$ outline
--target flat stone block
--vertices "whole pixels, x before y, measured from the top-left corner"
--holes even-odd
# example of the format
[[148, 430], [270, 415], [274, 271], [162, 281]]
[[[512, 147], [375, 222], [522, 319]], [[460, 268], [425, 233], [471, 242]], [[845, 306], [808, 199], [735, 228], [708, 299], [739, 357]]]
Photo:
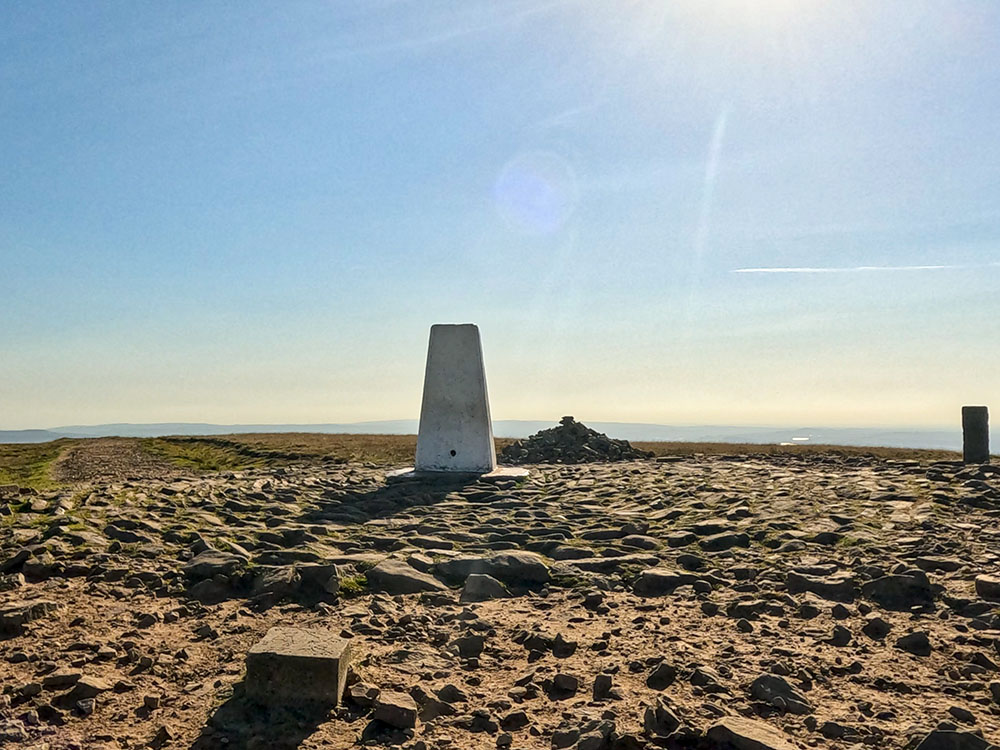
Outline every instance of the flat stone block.
[[351, 641], [337, 637], [329, 631], [274, 626], [248, 653], [245, 686], [247, 696], [259, 703], [293, 705], [304, 703], [318, 703], [334, 706], [339, 705], [344, 692], [351, 655]]

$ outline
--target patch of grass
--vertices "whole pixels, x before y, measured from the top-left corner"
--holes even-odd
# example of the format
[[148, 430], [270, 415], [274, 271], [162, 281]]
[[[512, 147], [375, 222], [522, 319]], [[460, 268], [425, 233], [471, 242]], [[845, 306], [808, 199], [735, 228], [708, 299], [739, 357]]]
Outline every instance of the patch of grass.
[[340, 579], [340, 584], [339, 595], [346, 599], [354, 598], [368, 593], [369, 589], [367, 578], [364, 574], [354, 575]]
[[261, 458], [226, 440], [182, 437], [147, 438], [141, 441], [142, 449], [179, 467], [200, 473], [223, 471], [236, 471], [265, 465]]
[[0, 444], [0, 485], [16, 485], [40, 490], [51, 489], [60, 485], [51, 478], [51, 467], [72, 441], [67, 438], [45, 443], [17, 444]]
[[868, 541], [851, 535], [843, 535], [836, 543], [836, 547], [848, 548], [864, 546], [869, 543]]
[[578, 575], [557, 575], [551, 576], [551, 584], [556, 587], [567, 589], [582, 589], [590, 587], [592, 583], [588, 578]]

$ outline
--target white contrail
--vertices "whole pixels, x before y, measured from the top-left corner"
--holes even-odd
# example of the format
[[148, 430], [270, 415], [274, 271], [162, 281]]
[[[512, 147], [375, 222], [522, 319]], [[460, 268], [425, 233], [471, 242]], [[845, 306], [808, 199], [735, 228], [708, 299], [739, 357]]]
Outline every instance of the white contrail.
[[716, 179], [718, 174], [720, 158], [728, 119], [728, 108], [723, 108], [715, 123], [706, 162], [702, 197], [695, 243], [695, 257], [700, 260], [704, 253], [709, 233], [712, 206]]
[[872, 266], [838, 267], [764, 267], [731, 269], [730, 273], [749, 274], [821, 274], [844, 273], [879, 272], [955, 270], [962, 270], [993, 267], [1000, 267], [1000, 262], [980, 264], [956, 264], [922, 265]]
[[715, 184], [718, 175], [721, 156], [728, 118], [728, 106], [723, 106], [714, 124], [707, 154], [698, 220], [696, 228], [688, 288], [687, 303], [685, 309], [686, 332], [688, 336], [693, 335], [693, 328], [690, 324], [695, 311], [695, 304], [703, 270], [703, 260], [709, 236]]

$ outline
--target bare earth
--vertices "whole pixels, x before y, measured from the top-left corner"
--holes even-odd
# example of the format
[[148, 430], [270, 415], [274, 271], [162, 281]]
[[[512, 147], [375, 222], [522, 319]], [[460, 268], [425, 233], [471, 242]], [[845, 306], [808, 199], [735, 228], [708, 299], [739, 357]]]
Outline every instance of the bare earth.
[[[0, 746], [22, 748], [297, 748], [403, 747], [412, 750], [500, 748], [854, 748], [984, 748], [1000, 740], [1000, 610], [990, 576], [1000, 573], [1000, 468], [832, 455], [709, 455], [575, 466], [535, 465], [528, 480], [461, 484], [386, 484], [384, 467], [367, 464], [319, 465], [308, 460], [238, 472], [195, 475], [146, 456], [129, 455], [129, 442], [97, 441], [60, 458], [54, 476], [78, 484], [40, 494], [1, 489], [0, 493]], [[318, 712], [253, 705], [242, 694], [245, 655], [271, 626], [321, 628], [355, 640], [351, 694], [340, 708]], [[412, 730], [374, 722], [367, 701], [376, 691], [409, 693], [421, 714]], [[488, 572], [507, 586], [511, 597], [461, 603], [462, 583], [470, 570]], [[727, 717], [751, 718], [744, 738], [724, 734]], [[399, 559], [404, 576], [379, 576], [386, 559]]]

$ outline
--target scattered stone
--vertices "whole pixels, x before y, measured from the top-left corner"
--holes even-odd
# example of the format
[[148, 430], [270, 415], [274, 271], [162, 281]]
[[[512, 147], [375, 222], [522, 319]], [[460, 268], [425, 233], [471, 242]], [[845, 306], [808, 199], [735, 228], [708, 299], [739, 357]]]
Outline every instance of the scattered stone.
[[247, 562], [244, 558], [217, 550], [209, 548], [202, 551], [184, 565], [183, 572], [188, 579], [194, 582], [203, 581], [218, 576], [228, 577], [240, 571]]
[[1000, 600], [1000, 576], [984, 574], [975, 577], [975, 588], [977, 595], [985, 599], [996, 601]]
[[660, 662], [653, 670], [647, 678], [646, 685], [650, 688], [656, 690], [664, 690], [676, 681], [677, 669], [673, 666], [665, 662]]
[[762, 674], [750, 685], [750, 693], [756, 699], [767, 703], [777, 708], [796, 714], [807, 714], [812, 712], [812, 708], [805, 697], [797, 691], [781, 676], [770, 674]]
[[795, 572], [791, 572], [787, 575], [786, 582], [789, 592], [793, 594], [805, 592], [809, 592], [824, 599], [841, 602], [850, 602], [854, 600], [857, 589], [857, 582], [855, 577], [848, 573], [836, 573], [829, 576], [812, 576]]
[[727, 717], [722, 719], [708, 730], [706, 736], [711, 740], [733, 750], [798, 750], [784, 733], [768, 724], [760, 721], [739, 717]]
[[863, 596], [876, 602], [886, 609], [895, 610], [907, 610], [915, 606], [924, 606], [933, 602], [933, 589], [924, 571], [915, 571], [908, 574], [896, 574], [884, 576], [868, 582], [862, 586], [861, 591]]
[[988, 750], [994, 746], [981, 737], [970, 732], [963, 732], [947, 730], [933, 730], [916, 746], [915, 750]]
[[392, 559], [387, 559], [367, 571], [367, 579], [372, 590], [376, 592], [382, 592], [394, 595], [447, 590], [445, 585], [428, 574], [420, 572], [400, 560]]
[[570, 415], [562, 418], [559, 426], [539, 432], [524, 440], [519, 440], [505, 447], [500, 454], [500, 462], [513, 464], [532, 463], [559, 463], [572, 464], [599, 461], [624, 461], [653, 457], [652, 453], [635, 449], [627, 441], [613, 439], [595, 431], [576, 421]]
[[664, 697], [658, 697], [654, 705], [645, 708], [643, 716], [643, 731], [645, 735], [660, 738], [668, 737], [674, 733], [682, 723], [673, 707]]
[[865, 624], [862, 629], [863, 633], [874, 640], [881, 640], [885, 638], [891, 630], [891, 626], [887, 621], [880, 617], [872, 615], [866, 618]]
[[466, 602], [478, 602], [501, 598], [506, 598], [511, 595], [504, 585], [498, 580], [489, 575], [473, 573], [467, 577], [459, 601]]
[[45, 600], [32, 600], [34, 601], [13, 602], [0, 607], [0, 633], [14, 635], [22, 633], [26, 624], [39, 619], [59, 609], [59, 604], [53, 601]]
[[374, 702], [373, 719], [380, 721], [390, 726], [400, 729], [409, 729], [416, 726], [418, 715], [418, 708], [412, 697], [404, 693], [396, 692], [382, 692]]
[[678, 573], [672, 570], [664, 568], [651, 568], [641, 572], [633, 585], [633, 592], [640, 596], [662, 596], [672, 593], [676, 588], [693, 583], [695, 577], [689, 574]]
[[899, 649], [918, 656], [929, 656], [932, 650], [928, 632], [922, 630], [911, 632], [900, 637], [895, 642], [895, 647]]

